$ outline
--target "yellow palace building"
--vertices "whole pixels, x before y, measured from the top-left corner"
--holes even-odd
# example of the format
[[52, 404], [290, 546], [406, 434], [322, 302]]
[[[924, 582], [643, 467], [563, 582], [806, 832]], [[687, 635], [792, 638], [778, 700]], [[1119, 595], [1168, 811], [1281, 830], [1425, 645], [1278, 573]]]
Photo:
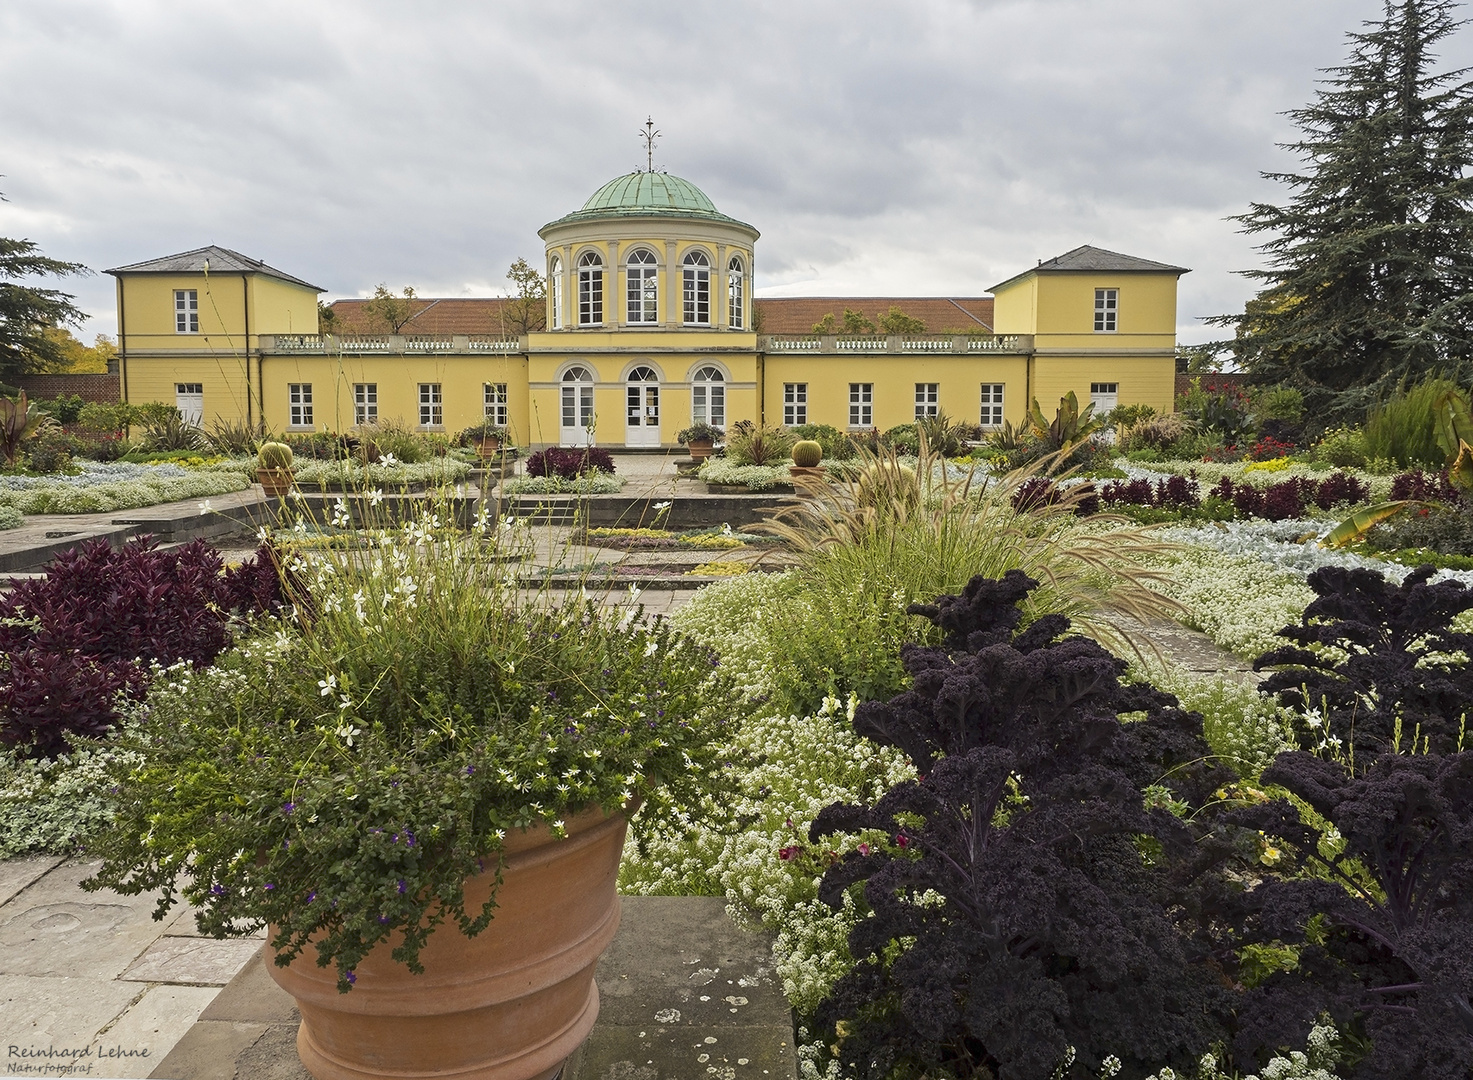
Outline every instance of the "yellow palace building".
[[[218, 246], [116, 268], [122, 396], [127, 402], [171, 401], [195, 423], [263, 422], [274, 432], [341, 431], [384, 418], [451, 434], [488, 416], [526, 445], [673, 446], [678, 432], [696, 421], [723, 427], [740, 420], [792, 425], [822, 423], [849, 430], [884, 429], [938, 412], [988, 428], [1021, 421], [1035, 397], [1047, 412], [1070, 390], [1102, 409], [1139, 402], [1167, 412], [1173, 405], [1177, 281], [1183, 268], [1085, 246], [1040, 263], [992, 287], [992, 298], [752, 298], [758, 230], [724, 214], [693, 183], [650, 170], [621, 176], [602, 186], [581, 208], [542, 227], [547, 291], [544, 329], [509, 334], [506, 299], [418, 299], [398, 327], [372, 326], [364, 300], [334, 303], [338, 333], [320, 333], [316, 285]], [[852, 308], [871, 318], [898, 307], [926, 329], [903, 334], [814, 332], [824, 315]]]

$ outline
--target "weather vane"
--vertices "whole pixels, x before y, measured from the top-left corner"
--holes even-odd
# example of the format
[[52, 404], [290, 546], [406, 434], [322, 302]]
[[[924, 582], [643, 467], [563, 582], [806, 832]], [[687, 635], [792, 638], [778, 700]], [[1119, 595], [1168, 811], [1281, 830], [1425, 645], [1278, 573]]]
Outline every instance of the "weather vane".
[[653, 127], [652, 115], [650, 116], [640, 133], [640, 137], [646, 142], [647, 156], [647, 170], [653, 173], [653, 149], [656, 141], [660, 136], [661, 132]]

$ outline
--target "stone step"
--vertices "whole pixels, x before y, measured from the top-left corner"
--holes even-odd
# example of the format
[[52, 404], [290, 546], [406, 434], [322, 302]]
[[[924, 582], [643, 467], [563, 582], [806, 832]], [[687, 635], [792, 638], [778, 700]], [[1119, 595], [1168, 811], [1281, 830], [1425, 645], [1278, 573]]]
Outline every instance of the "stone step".
[[[734, 926], [721, 898], [624, 896], [619, 932], [599, 965], [600, 1014], [591, 1035], [566, 1063], [561, 1080], [795, 1080], [797, 1074], [792, 1015], [772, 966], [770, 938]], [[295, 1042], [298, 1017], [293, 1001], [271, 979], [263, 960], [253, 960], [223, 989], [150, 1076], [172, 1080], [311, 1080], [297, 1057]]]

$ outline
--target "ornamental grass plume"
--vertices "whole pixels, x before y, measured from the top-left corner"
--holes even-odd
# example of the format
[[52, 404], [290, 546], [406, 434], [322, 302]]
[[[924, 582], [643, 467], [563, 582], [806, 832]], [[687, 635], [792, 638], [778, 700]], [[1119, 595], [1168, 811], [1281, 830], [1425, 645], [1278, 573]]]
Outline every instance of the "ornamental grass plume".
[[348, 992], [354, 967], [377, 945], [394, 939], [393, 957], [417, 972], [425, 938], [445, 922], [472, 936], [490, 924], [494, 903], [466, 910], [464, 882], [480, 872], [495, 873], [502, 842], [512, 830], [550, 828], [555, 836], [578, 811], [692, 801], [722, 775], [714, 747], [728, 740], [734, 713], [715, 655], [635, 608], [608, 609], [582, 591], [527, 587], [518, 570], [533, 541], [524, 526], [481, 513], [464, 529], [447, 499], [428, 499], [395, 510], [357, 544], [287, 551], [285, 569], [300, 579], [292, 607], [203, 671], [173, 670], [117, 744], [145, 756], [144, 767], [119, 767], [113, 777], [116, 821], [91, 886], [131, 893], [162, 890], [161, 914], [182, 894], [197, 907], [200, 930], [221, 937], [272, 924], [271, 945], [281, 966], [311, 945], [319, 965], [336, 965], [339, 991]]
[[[914, 637], [925, 632], [924, 621], [903, 615], [907, 605], [939, 595], [957, 593], [975, 576], [998, 577], [1015, 568], [1042, 583], [1023, 603], [1029, 620], [1047, 612], [1062, 613], [1100, 639], [1134, 650], [1131, 635], [1114, 621], [1119, 613], [1143, 621], [1173, 612], [1175, 604], [1147, 586], [1163, 576], [1146, 564], [1176, 547], [1155, 537], [1150, 527], [1126, 526], [1122, 517], [1088, 512], [1087, 500], [1097, 499], [1092, 484], [1067, 485], [1069, 470], [1054, 478], [1049, 499], [1019, 498], [1021, 492], [1059, 463], [1057, 454], [1000, 476], [975, 468], [957, 477], [923, 439], [916, 466], [903, 465], [895, 449], [862, 450], [861, 467], [839, 479], [797, 478], [805, 498], [752, 529], [781, 537], [800, 555], [800, 573], [818, 599], [816, 608], [841, 625], [855, 620], [858, 609], [889, 612]], [[898, 651], [900, 639], [887, 643]]]

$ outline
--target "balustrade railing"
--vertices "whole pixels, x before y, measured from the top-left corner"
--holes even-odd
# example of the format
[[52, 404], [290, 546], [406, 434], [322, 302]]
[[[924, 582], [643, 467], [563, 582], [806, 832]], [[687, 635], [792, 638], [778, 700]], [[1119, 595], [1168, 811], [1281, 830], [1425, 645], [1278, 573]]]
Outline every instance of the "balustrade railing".
[[471, 335], [468, 340], [468, 346], [471, 351], [478, 352], [502, 352], [506, 353], [519, 351], [520, 345], [519, 338], [507, 338], [478, 335]]
[[759, 339], [759, 348], [768, 353], [877, 353], [900, 354], [962, 354], [978, 352], [995, 353], [1028, 353], [1033, 350], [1033, 335], [959, 335], [868, 335], [856, 336], [816, 335], [797, 337], [767, 337]]
[[404, 346], [406, 351], [415, 352], [427, 352], [450, 351], [455, 347], [453, 337], [445, 336], [419, 335], [406, 335], [404, 339]]
[[797, 338], [768, 338], [768, 351], [793, 352], [815, 352], [820, 351], [822, 343], [819, 337], [801, 337]]

